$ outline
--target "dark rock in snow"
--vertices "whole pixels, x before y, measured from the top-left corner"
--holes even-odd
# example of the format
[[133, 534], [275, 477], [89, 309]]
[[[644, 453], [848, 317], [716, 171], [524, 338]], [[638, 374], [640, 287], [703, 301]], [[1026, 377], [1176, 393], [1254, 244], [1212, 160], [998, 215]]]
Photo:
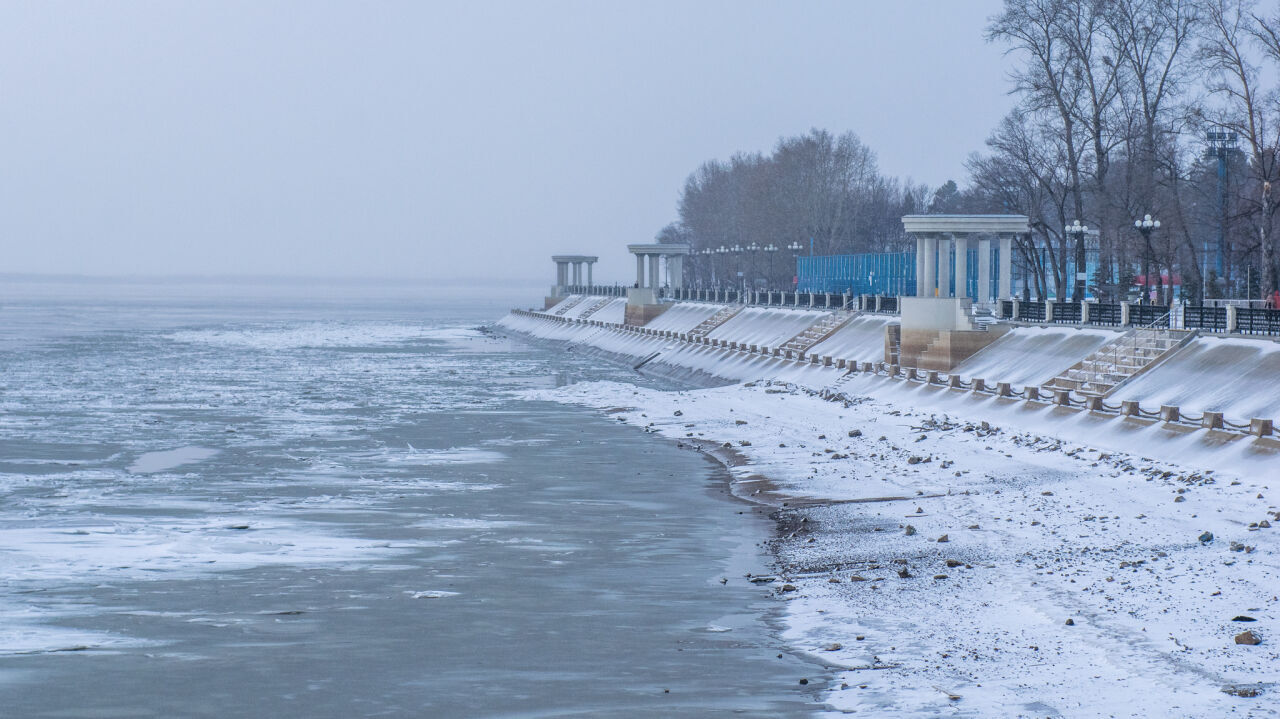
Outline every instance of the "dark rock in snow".
[[1199, 534], [1198, 540], [1203, 544], [1207, 544], [1213, 541], [1214, 536], [1210, 531], [1206, 531], [1200, 535]]
[[1235, 636], [1234, 640], [1237, 645], [1248, 645], [1252, 646], [1261, 644], [1261, 638], [1256, 635], [1251, 631], [1245, 631]]

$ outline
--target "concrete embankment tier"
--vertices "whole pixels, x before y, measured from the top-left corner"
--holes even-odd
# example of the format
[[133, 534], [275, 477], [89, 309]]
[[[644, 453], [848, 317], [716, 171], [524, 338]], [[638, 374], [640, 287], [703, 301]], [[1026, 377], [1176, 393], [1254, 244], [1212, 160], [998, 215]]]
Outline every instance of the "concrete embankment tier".
[[[994, 341], [947, 372], [930, 372], [897, 366], [887, 354], [885, 329], [898, 321], [893, 315], [813, 309], [744, 306], [678, 301], [642, 328], [622, 325], [622, 299], [574, 295], [541, 312], [515, 310], [498, 323], [503, 328], [543, 339], [573, 343], [667, 376], [725, 382], [771, 379], [789, 381], [823, 391], [902, 398], [909, 394], [948, 411], [979, 407], [1049, 412], [1062, 423], [1087, 424], [1102, 432], [1102, 423], [1143, 427], [1159, 424], [1176, 435], [1198, 432], [1209, 442], [1244, 442], [1261, 449], [1278, 445], [1271, 427], [1280, 416], [1280, 343], [1269, 339], [1189, 335], [1157, 351], [1129, 376], [1094, 393], [1079, 390], [1078, 371], [1134, 333], [1116, 329], [1069, 326], [1012, 326]], [[583, 318], [584, 307], [596, 310]]]

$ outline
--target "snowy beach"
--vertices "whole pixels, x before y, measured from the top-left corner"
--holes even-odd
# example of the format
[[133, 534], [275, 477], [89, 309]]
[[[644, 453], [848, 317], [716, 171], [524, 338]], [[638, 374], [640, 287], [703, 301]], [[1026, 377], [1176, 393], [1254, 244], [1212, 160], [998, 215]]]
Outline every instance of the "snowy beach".
[[[799, 384], [756, 382], [675, 393], [614, 383], [589, 383], [535, 392], [534, 397], [598, 408], [616, 419], [723, 458], [731, 449], [736, 494], [765, 503], [780, 528], [773, 546], [778, 574], [767, 577], [733, 577], [731, 581], [767, 583], [787, 605], [786, 640], [839, 669], [825, 696], [834, 711], [881, 716], [1268, 716], [1274, 708], [1265, 696], [1280, 677], [1280, 657], [1268, 635], [1279, 615], [1277, 544], [1276, 456], [1198, 437], [1177, 437], [1156, 425], [1099, 433], [1086, 416], [1054, 419], [1054, 409], [1031, 410], [942, 396], [921, 403], [920, 390], [887, 389], [882, 378], [864, 377], [846, 383], [834, 402]], [[1258, 645], [1236, 643], [1246, 630], [1263, 641]]]

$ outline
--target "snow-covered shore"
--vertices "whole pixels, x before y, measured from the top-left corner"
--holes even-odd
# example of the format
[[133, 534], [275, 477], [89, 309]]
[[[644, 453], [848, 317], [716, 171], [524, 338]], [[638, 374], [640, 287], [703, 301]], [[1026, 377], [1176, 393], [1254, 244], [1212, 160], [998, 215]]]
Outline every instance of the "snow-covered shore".
[[[1280, 655], [1268, 636], [1280, 613], [1276, 531], [1258, 524], [1280, 524], [1271, 487], [1280, 477], [1168, 462], [1020, 430], [873, 399], [830, 402], [794, 385], [760, 383], [667, 393], [612, 383], [581, 384], [540, 393], [542, 398], [597, 407], [629, 423], [707, 450], [727, 443], [747, 462], [732, 467], [739, 495], [788, 502], [776, 515], [784, 534], [775, 542], [780, 572], [773, 584], [789, 604], [787, 641], [844, 668], [828, 696], [833, 709], [885, 716], [1265, 716], [1274, 710], [1268, 691], [1280, 678]], [[1236, 644], [1233, 637], [1249, 629], [1265, 641], [1257, 646]], [[1246, 699], [1223, 690], [1259, 690], [1263, 695]]]
[[[1280, 613], [1280, 563], [1276, 559], [1280, 457], [1269, 442], [994, 398], [869, 375], [845, 375], [820, 367], [762, 366], [746, 372], [739, 362], [729, 373], [771, 378], [700, 390], [665, 392], [612, 383], [579, 384], [538, 393], [540, 398], [595, 407], [618, 419], [725, 458], [732, 449], [736, 494], [775, 506], [780, 533], [773, 546], [779, 566], [771, 584], [788, 604], [787, 641], [842, 669], [827, 696], [833, 711], [883, 716], [1271, 716], [1280, 663], [1271, 633]], [[1259, 645], [1237, 644], [1233, 638], [1248, 630], [1264, 641]]]

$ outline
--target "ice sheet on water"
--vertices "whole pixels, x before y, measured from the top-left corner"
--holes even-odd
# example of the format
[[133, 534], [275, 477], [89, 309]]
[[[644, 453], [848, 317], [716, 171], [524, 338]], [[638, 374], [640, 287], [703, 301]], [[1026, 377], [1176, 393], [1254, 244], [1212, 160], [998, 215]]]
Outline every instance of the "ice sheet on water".
[[414, 324], [316, 322], [290, 326], [267, 326], [255, 328], [183, 330], [169, 334], [168, 339], [176, 342], [228, 347], [240, 347], [274, 351], [307, 348], [360, 347], [394, 344], [418, 340], [454, 340], [480, 336], [476, 330], [464, 327], [432, 328]]
[[160, 472], [186, 464], [203, 461], [217, 454], [220, 450], [197, 446], [187, 446], [176, 449], [150, 452], [141, 455], [129, 466], [129, 472], [136, 474], [143, 474]]

